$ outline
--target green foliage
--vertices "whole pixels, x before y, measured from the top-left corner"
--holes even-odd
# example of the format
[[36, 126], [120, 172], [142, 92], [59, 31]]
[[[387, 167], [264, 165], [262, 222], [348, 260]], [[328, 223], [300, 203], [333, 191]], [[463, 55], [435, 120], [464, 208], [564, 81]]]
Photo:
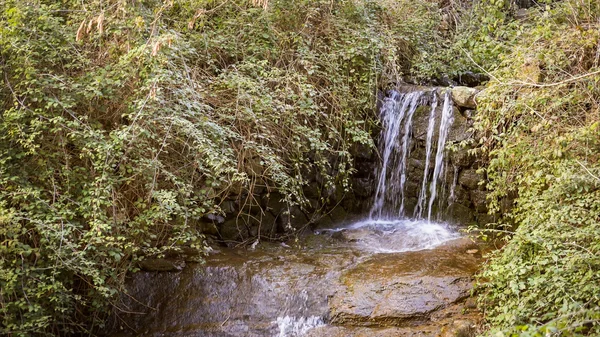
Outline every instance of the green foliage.
[[505, 223], [496, 228], [513, 232], [502, 249], [495, 252], [479, 275], [478, 292], [491, 329], [489, 336], [592, 336], [600, 333], [600, 245], [598, 239], [600, 232], [600, 106], [598, 46], [600, 42], [598, 20], [599, 2], [565, 1], [531, 9], [529, 20], [504, 23], [514, 36], [506, 38], [513, 43], [510, 49], [500, 50], [497, 59], [501, 61], [493, 73], [494, 79], [478, 98], [478, 112], [476, 126], [482, 133], [481, 150], [489, 159], [487, 170], [490, 207], [494, 210], [501, 210], [503, 200], [516, 196], [515, 205], [505, 216]]
[[16, 336], [84, 334], [103, 327], [103, 318], [122, 290], [123, 278], [143, 256], [159, 255], [185, 245], [205, 249], [198, 221], [207, 214], [220, 212], [219, 205], [227, 195], [249, 195], [257, 185], [280, 191], [288, 203], [303, 205], [306, 201], [302, 193], [307, 168], [317, 167], [328, 184], [349, 188], [349, 176], [353, 171], [350, 149], [355, 143], [371, 144], [370, 130], [377, 86], [387, 78], [406, 70], [412, 58], [419, 54], [419, 41], [430, 36], [432, 13], [424, 19], [417, 15], [430, 13], [431, 5], [402, 1], [269, 1], [266, 8], [253, 7], [253, 2], [198, 0], [164, 1], [82, 1], [6, 0], [0, 6], [0, 101], [2, 112], [0, 126], [0, 333]]

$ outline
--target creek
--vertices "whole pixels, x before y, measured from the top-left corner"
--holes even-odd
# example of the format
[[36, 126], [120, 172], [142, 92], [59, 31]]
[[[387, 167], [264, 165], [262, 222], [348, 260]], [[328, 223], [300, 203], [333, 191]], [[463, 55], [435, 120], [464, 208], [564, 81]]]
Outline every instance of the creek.
[[[448, 165], [444, 158], [446, 141], [453, 121], [451, 94], [440, 95], [442, 110], [438, 109], [438, 93], [434, 91], [414, 91], [406, 93], [393, 92], [385, 98], [381, 108], [382, 130], [379, 146], [382, 161], [378, 169], [375, 196], [368, 216], [314, 230], [285, 243], [264, 242], [256, 246], [241, 248], [217, 248], [201, 263], [189, 263], [179, 272], [137, 272], [128, 281], [129, 294], [123, 297], [121, 307], [126, 309], [114, 323], [118, 331], [111, 335], [132, 336], [275, 336], [281, 337], [322, 336], [468, 336], [474, 333], [480, 316], [468, 298], [472, 287], [473, 275], [482, 261], [481, 247], [459, 233], [460, 224], [451, 225], [439, 220], [442, 216], [437, 205], [455, 195], [456, 171], [450, 187], [444, 178]], [[418, 197], [410, 209], [406, 206], [408, 164], [411, 154], [412, 120], [419, 105], [429, 107], [422, 180], [417, 185], [419, 190], [410, 192]]]

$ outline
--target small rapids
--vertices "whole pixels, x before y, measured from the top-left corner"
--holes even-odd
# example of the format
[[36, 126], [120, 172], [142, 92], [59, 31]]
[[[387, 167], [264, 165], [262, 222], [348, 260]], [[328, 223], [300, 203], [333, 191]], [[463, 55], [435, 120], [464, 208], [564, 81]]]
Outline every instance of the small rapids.
[[330, 229], [324, 229], [317, 232], [322, 234], [329, 233], [334, 236], [340, 236], [352, 243], [358, 248], [364, 251], [379, 253], [397, 253], [413, 251], [417, 251], [434, 248], [446, 242], [459, 238], [460, 234], [453, 230], [449, 225], [442, 223], [434, 223], [424, 220], [398, 219], [366, 219], [342, 227]]

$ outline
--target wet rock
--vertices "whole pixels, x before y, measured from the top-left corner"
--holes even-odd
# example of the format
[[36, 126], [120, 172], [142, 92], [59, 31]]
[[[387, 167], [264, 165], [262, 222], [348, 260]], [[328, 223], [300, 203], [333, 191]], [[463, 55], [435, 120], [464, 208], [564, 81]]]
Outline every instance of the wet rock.
[[458, 180], [459, 184], [470, 190], [477, 189], [479, 186], [479, 182], [483, 180], [483, 178], [476, 170], [472, 169], [466, 169], [468, 170], [463, 170], [460, 172]]
[[369, 178], [373, 179], [374, 174], [377, 165], [375, 160], [371, 161], [364, 161], [356, 162], [355, 164], [355, 168], [357, 171], [354, 175], [354, 177], [359, 178]]
[[469, 167], [473, 165], [476, 159], [474, 155], [469, 153], [470, 149], [464, 148], [462, 149], [457, 150], [459, 151], [454, 152], [450, 155], [450, 159], [453, 164], [460, 167]]
[[367, 178], [357, 178], [352, 180], [352, 190], [355, 195], [359, 197], [368, 197], [372, 196], [375, 190], [375, 183], [373, 179]]
[[473, 190], [471, 191], [470, 192], [471, 200], [473, 204], [476, 211], [482, 213], [486, 212], [487, 210], [487, 199], [486, 201], [487, 192], [485, 191], [477, 190]]
[[256, 217], [250, 219], [250, 236], [256, 237], [260, 234], [261, 237], [265, 237], [270, 238], [275, 237], [277, 231], [277, 227], [276, 218], [272, 214], [268, 212], [264, 212]]
[[472, 205], [471, 200], [470, 193], [461, 186], [457, 185], [454, 190], [454, 194], [453, 198], [449, 198], [449, 201], [452, 202], [458, 203], [464, 206], [469, 207]]
[[337, 206], [329, 212], [329, 215], [333, 221], [333, 222], [338, 223], [340, 223], [348, 219], [349, 217], [348, 213], [343, 207]]
[[232, 214], [237, 213], [238, 209], [235, 201], [231, 200], [224, 200], [220, 205], [221, 210], [226, 214]]
[[288, 211], [282, 212], [277, 219], [279, 225], [282, 232], [288, 232], [291, 230], [299, 230], [305, 228], [309, 223], [309, 219], [299, 206], [291, 206]]
[[[429, 119], [431, 111], [431, 106], [419, 106], [415, 111], [413, 118], [412, 133], [413, 131], [413, 138], [418, 139], [416, 140], [426, 141], [427, 137], [427, 133], [429, 124]], [[438, 107], [435, 112], [436, 116], [441, 116], [441, 108], [438, 103]], [[439, 127], [439, 118], [436, 118], [434, 126], [434, 130], [437, 130]], [[434, 132], [434, 137], [437, 137], [437, 132]]]
[[459, 142], [471, 138], [473, 134], [473, 131], [469, 131], [469, 123], [468, 119], [461, 114], [460, 113], [457, 108], [454, 108], [454, 120], [448, 134], [447, 142]]
[[351, 149], [350, 150], [350, 154], [351, 152], [352, 156], [359, 160], [365, 161], [369, 161], [372, 160], [375, 154], [375, 147], [359, 143], [355, 143]]
[[441, 249], [434, 251], [411, 252], [400, 255], [381, 256], [364, 262], [344, 273], [341, 279], [344, 287], [335, 293], [329, 301], [331, 323], [338, 325], [365, 326], [405, 326], [427, 321], [430, 313], [443, 308], [464, 298], [469, 294], [472, 281], [470, 275], [477, 267], [477, 260], [467, 254], [457, 255]]
[[452, 96], [454, 103], [458, 106], [472, 109], [476, 108], [475, 96], [479, 93], [479, 90], [473, 88], [462, 86], [457, 86], [452, 88]]
[[170, 260], [157, 258], [155, 259], [151, 258], [149, 259], [145, 259], [139, 262], [139, 266], [142, 270], [150, 272], [171, 272], [178, 271], [182, 270], [185, 266], [185, 262], [183, 261]]
[[283, 212], [283, 211], [287, 210], [287, 204], [284, 200], [284, 196], [277, 192], [276, 192], [268, 194], [266, 205], [267, 205], [267, 210], [272, 212], [276, 216]]
[[451, 203], [447, 208], [445, 212], [445, 218], [454, 223], [462, 225], [466, 225], [471, 224], [474, 220], [474, 213], [472, 209], [463, 205], [456, 203]]
[[[418, 200], [415, 194], [415, 197], [407, 197], [405, 200], [405, 210], [404, 214], [405, 214], [408, 216], [412, 216], [412, 214], [413, 214], [418, 202]], [[413, 191], [417, 191], [416, 187]]]
[[306, 197], [311, 198], [319, 198], [321, 195], [320, 187], [317, 182], [313, 182], [306, 185], [303, 188], [303, 192]]
[[217, 214], [208, 214], [204, 216], [204, 219], [211, 222], [215, 224], [221, 224], [225, 222], [225, 218], [221, 215]]

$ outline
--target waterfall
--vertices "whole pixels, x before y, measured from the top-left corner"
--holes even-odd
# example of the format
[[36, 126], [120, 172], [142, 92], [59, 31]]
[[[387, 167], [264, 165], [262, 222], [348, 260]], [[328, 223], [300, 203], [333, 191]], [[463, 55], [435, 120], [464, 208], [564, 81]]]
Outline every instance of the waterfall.
[[423, 215], [423, 209], [426, 197], [427, 185], [429, 173], [430, 161], [431, 156], [432, 140], [434, 131], [435, 121], [435, 115], [438, 103], [437, 94], [434, 90], [433, 96], [433, 100], [430, 112], [428, 123], [426, 143], [426, 155], [424, 173], [422, 182], [417, 204], [415, 208], [414, 216], [419, 219], [421, 219]]
[[[412, 121], [412, 117], [418, 106], [418, 102], [424, 93], [420, 91], [403, 94], [393, 91], [391, 97], [385, 98], [381, 110], [382, 130], [380, 142], [380, 153], [382, 153], [382, 165], [379, 174], [376, 190], [374, 203], [370, 213], [370, 218], [381, 218], [390, 214], [384, 214], [384, 208], [386, 199], [390, 199], [392, 206], [402, 205], [404, 202], [404, 184], [402, 177], [406, 178], [406, 161], [408, 148], [410, 128]], [[405, 116], [407, 116], [404, 129], [405, 134], [402, 140], [401, 152], [398, 154], [398, 140]]]
[[[439, 186], [442, 182], [445, 171], [444, 152], [449, 131], [453, 123], [453, 105], [450, 91], [445, 91], [441, 115], [437, 124], [436, 119], [438, 112], [438, 93], [436, 89], [430, 92], [420, 91], [405, 93], [393, 91], [384, 99], [380, 112], [382, 127], [379, 145], [382, 162], [379, 170], [374, 202], [369, 215], [371, 220], [402, 218], [406, 211], [406, 187], [408, 176], [408, 160], [410, 156], [413, 124], [413, 118], [418, 107], [431, 101], [427, 122], [427, 130], [425, 148], [425, 163], [423, 173], [423, 180], [419, 183], [420, 189], [417, 195], [417, 202], [412, 215], [417, 219], [423, 219], [427, 213], [427, 220], [431, 221], [435, 200], [442, 202]], [[433, 175], [430, 175], [434, 146], [434, 135], [436, 131], [436, 124], [439, 125], [433, 170]], [[455, 194], [450, 191], [451, 197]], [[432, 99], [427, 98], [431, 95]]]
[[430, 187], [430, 197], [428, 209], [428, 221], [431, 221], [431, 217], [433, 204], [437, 196], [437, 184], [444, 168], [444, 150], [447, 137], [451, 126], [453, 122], [453, 108], [451, 95], [450, 91], [446, 91], [444, 98], [444, 102], [442, 110], [442, 115], [439, 130], [434, 170]]

